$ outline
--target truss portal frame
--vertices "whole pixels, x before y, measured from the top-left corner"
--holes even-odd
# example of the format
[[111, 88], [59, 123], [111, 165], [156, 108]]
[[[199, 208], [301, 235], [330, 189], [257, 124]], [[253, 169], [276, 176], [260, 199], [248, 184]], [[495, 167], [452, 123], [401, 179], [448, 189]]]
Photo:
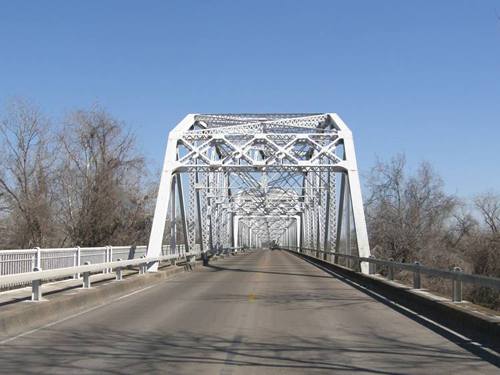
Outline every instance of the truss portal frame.
[[[252, 247], [277, 245], [352, 253], [352, 246], [355, 242], [357, 255], [368, 258], [370, 253], [354, 145], [351, 131], [336, 113], [313, 113], [309, 114], [188, 114], [169, 134], [147, 254], [152, 257], [159, 256], [164, 239], [167, 216], [170, 211], [170, 244], [174, 246], [179, 239], [186, 244], [188, 252], [217, 252], [224, 248], [241, 246]], [[182, 238], [178, 239], [175, 227], [182, 224]], [[361, 270], [366, 273], [368, 269], [366, 264], [361, 264]], [[155, 271], [158, 265], [152, 265], [149, 271]], [[355, 229], [350, 226], [351, 218]]]

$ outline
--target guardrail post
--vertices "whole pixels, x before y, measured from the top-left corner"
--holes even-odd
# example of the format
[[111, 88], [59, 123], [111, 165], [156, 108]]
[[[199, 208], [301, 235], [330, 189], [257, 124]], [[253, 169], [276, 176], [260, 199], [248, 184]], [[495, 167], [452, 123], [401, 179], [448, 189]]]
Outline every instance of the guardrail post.
[[[393, 264], [389, 264], [388, 267], [388, 279], [392, 281], [394, 280], [394, 266]], [[389, 258], [389, 262], [394, 262], [394, 260], [393, 258]]]
[[[146, 272], [147, 264], [146, 262], [139, 264], [139, 274], [144, 274]], [[145, 258], [145, 256], [140, 257], [143, 258]]]
[[[121, 281], [123, 278], [123, 268], [121, 267], [116, 267], [115, 269], [116, 277], [116, 281]], [[117, 261], [122, 261], [122, 259], [118, 258]]]
[[[41, 285], [42, 283], [40, 279], [36, 280], [33, 280], [32, 283], [32, 295], [31, 300], [34, 301], [40, 301], [42, 298], [42, 294]], [[41, 271], [41, 268], [36, 267], [32, 270], [35, 272]]]
[[[462, 302], [462, 281], [457, 277], [455, 277], [452, 281], [452, 298], [453, 302]], [[453, 271], [457, 273], [463, 272], [461, 271], [463, 270], [459, 267], [454, 267]]]
[[[369, 262], [369, 274], [371, 275], [376, 274], [376, 268], [377, 268], [375, 263]], [[369, 256], [370, 259], [374, 259], [375, 257], [372, 255]]]
[[416, 289], [420, 289], [421, 287], [421, 280], [420, 263], [417, 261], [415, 261], [414, 264], [417, 267], [414, 269], [413, 278], [413, 288]]
[[[79, 246], [76, 247], [75, 259], [74, 263], [76, 268], [77, 267], [80, 266], [81, 262], [81, 250]], [[77, 272], [74, 276], [74, 279], [76, 279], [80, 278], [80, 274], [78, 273]]]
[[[88, 289], [91, 288], [90, 272], [87, 271], [82, 273], [83, 277], [83, 287], [84, 289]], [[91, 261], [87, 261], [83, 264], [88, 265], [92, 264], [89, 262]]]

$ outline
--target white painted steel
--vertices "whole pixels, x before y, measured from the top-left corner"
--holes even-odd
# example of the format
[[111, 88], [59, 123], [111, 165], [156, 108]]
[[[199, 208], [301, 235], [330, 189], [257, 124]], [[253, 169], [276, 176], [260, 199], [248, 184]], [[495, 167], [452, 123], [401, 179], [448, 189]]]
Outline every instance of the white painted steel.
[[147, 263], [158, 263], [162, 261], [174, 259], [180, 257], [174, 254], [165, 256], [135, 259], [122, 261], [104, 262], [97, 264], [91, 264], [88, 262], [82, 266], [70, 267], [47, 270], [43, 270], [36, 268], [32, 271], [19, 274], [7, 275], [0, 276], [0, 287], [16, 284], [28, 283], [32, 283], [32, 301], [40, 301], [42, 298], [42, 281], [47, 280], [56, 280], [71, 276], [78, 273], [83, 275], [83, 288], [91, 288], [91, 282], [90, 276], [93, 273], [115, 269], [117, 270], [117, 280], [122, 280], [122, 269], [125, 267], [138, 265], [140, 268], [140, 273], [143, 273]]
[[173, 259], [174, 255], [166, 256], [148, 258], [144, 258], [119, 261], [96, 264], [91, 264], [75, 267], [70, 267], [57, 269], [36, 271], [28, 272], [21, 274], [0, 276], [0, 285], [4, 285], [16, 282], [30, 282], [34, 280], [51, 280], [63, 278], [71, 275], [76, 272], [80, 273], [89, 272], [89, 273], [98, 272], [108, 268], [114, 269], [118, 267], [124, 267], [137, 265], [145, 263], [156, 262]]
[[[184, 230], [184, 241], [193, 247], [201, 246], [203, 253], [210, 251], [216, 253], [225, 248], [241, 246], [256, 247], [282, 245], [286, 242], [302, 246], [314, 247], [318, 250], [330, 247], [340, 249], [342, 222], [342, 212], [352, 214], [357, 255], [368, 257], [370, 253], [353, 139], [351, 131], [336, 113], [316, 113], [312, 114], [189, 114], [169, 134], [147, 255], [156, 257], [160, 252], [170, 205], [170, 242], [175, 244], [177, 211]], [[340, 175], [348, 188], [345, 192], [347, 199], [337, 194], [337, 179]], [[345, 229], [347, 253], [351, 253], [350, 243], [351, 229], [349, 224]], [[361, 271], [368, 274], [368, 264], [362, 261]], [[175, 199], [177, 183], [179, 198]], [[344, 210], [343, 204], [350, 205]], [[154, 265], [148, 270], [155, 271]]]
[[[76, 278], [80, 276], [77, 267], [88, 262], [91, 264], [108, 264], [119, 259], [137, 259], [146, 256], [147, 246], [104, 246], [102, 247], [81, 247], [61, 248], [4, 250], [0, 250], [0, 276], [23, 274], [31, 272], [36, 268], [43, 270], [53, 270], [69, 268], [73, 268], [73, 274]], [[163, 245], [160, 256], [175, 255], [179, 257], [185, 256], [184, 244], [176, 245], [176, 250], [171, 253], [169, 245]], [[5, 288], [20, 287], [28, 284], [18, 278], [14, 278], [12, 284], [0, 284], [0, 288]], [[199, 254], [199, 247], [195, 247], [192, 252], [193, 255]], [[105, 267], [102, 271], [109, 272], [111, 267]]]

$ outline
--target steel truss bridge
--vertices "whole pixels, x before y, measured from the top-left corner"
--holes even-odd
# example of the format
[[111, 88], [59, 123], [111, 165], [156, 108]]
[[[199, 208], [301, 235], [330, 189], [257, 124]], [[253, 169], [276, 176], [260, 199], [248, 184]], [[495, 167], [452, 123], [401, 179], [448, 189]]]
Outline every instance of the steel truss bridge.
[[[352, 133], [336, 113], [305, 113], [299, 114], [188, 114], [169, 134], [147, 256], [160, 256], [168, 216], [171, 248], [176, 245], [176, 225], [182, 225], [187, 252], [200, 245], [202, 253], [215, 252], [227, 247], [269, 247], [276, 245], [322, 250], [333, 249], [338, 253], [349, 252], [353, 246], [360, 257], [369, 257], [370, 253]], [[361, 271], [368, 274], [368, 264], [361, 263]], [[151, 272], [156, 270], [157, 264], [150, 266]]]
[[[433, 269], [416, 262], [412, 264], [373, 258], [370, 254], [352, 134], [339, 115], [327, 114], [247, 114], [187, 115], [169, 134], [149, 245], [0, 250], [0, 373], [15, 374], [93, 373], [260, 374], [347, 373], [412, 374], [432, 373], [497, 374], [500, 365], [499, 314], [463, 301], [462, 289], [474, 285], [496, 292], [500, 289], [500, 279], [465, 273], [457, 267], [452, 270]], [[433, 295], [425, 290], [429, 277], [444, 280], [450, 288], [449, 298]]]

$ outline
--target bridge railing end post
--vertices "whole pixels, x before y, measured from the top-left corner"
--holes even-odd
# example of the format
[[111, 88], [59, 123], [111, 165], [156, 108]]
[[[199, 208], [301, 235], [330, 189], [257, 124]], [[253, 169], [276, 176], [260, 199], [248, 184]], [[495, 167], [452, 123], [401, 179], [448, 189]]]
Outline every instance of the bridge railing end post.
[[[82, 273], [83, 277], [83, 287], [84, 289], [88, 289], [91, 288], [90, 272], [88, 271]], [[85, 265], [89, 265], [92, 263], [89, 261], [87, 261], [83, 264]]]

